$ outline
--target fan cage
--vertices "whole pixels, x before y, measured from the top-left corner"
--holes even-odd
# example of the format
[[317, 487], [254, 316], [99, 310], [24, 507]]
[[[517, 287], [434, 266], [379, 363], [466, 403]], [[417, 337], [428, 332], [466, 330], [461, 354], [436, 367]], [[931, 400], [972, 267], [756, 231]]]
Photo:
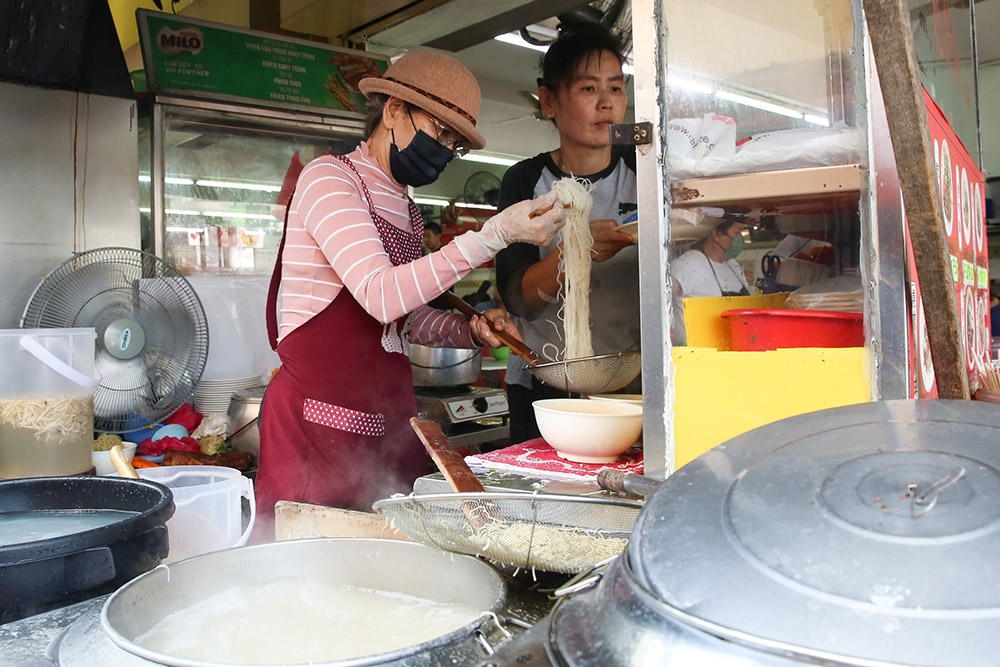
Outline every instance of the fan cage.
[[[92, 327], [97, 331], [95, 364], [103, 379], [94, 394], [94, 427], [97, 432], [122, 433], [163, 420], [192, 399], [207, 362], [209, 337], [206, 315], [199, 297], [187, 279], [173, 266], [152, 254], [126, 247], [107, 247], [75, 254], [44, 277], [29, 299], [20, 322], [21, 328], [65, 328]], [[114, 337], [116, 329], [108, 332], [109, 327], [121, 321], [138, 324], [146, 338], [136, 356], [121, 360], [108, 350], [105, 334]]]

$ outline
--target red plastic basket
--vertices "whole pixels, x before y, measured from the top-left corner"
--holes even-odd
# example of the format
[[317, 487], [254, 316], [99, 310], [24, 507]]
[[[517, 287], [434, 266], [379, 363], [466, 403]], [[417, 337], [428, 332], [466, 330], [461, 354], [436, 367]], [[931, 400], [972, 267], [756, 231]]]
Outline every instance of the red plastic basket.
[[739, 351], [761, 351], [781, 348], [820, 347], [836, 348], [845, 347], [860, 347], [864, 345], [863, 315], [859, 313], [805, 310], [763, 309], [727, 310], [720, 315], [729, 321], [731, 333], [732, 349]]

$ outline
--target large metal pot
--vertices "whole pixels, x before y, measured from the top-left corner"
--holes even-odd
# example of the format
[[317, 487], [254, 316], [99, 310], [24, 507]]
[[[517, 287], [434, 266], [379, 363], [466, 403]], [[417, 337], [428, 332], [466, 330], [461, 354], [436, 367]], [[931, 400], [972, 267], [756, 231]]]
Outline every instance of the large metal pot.
[[[159, 664], [187, 667], [223, 667], [220, 663], [168, 655], [143, 646], [142, 636], [171, 614], [182, 612], [197, 602], [242, 583], [278, 586], [289, 577], [320, 585], [339, 584], [399, 593], [439, 602], [470, 605], [485, 612], [498, 612], [505, 602], [506, 586], [501, 575], [488, 565], [472, 557], [456, 555], [411, 542], [373, 539], [313, 539], [256, 545], [207, 554], [162, 567], [133, 580], [109, 597], [102, 612], [102, 625], [110, 640], [126, 651]], [[328, 666], [387, 665], [430, 666], [472, 663], [476, 658], [456, 658], [451, 652], [462, 653], [468, 643], [476, 643], [475, 634], [487, 620], [482, 617], [458, 630], [417, 645], [349, 660], [309, 663]], [[243, 618], [212, 629], [210, 633], [238, 632]], [[282, 637], [282, 627], [272, 627], [275, 640]], [[297, 618], [293, 615], [287, 622], [294, 624]], [[477, 646], [479, 657], [486, 652]]]
[[263, 398], [266, 390], [266, 386], [257, 386], [236, 391], [232, 394], [227, 413], [228, 431], [231, 445], [234, 450], [251, 453], [256, 461], [259, 457], [260, 434], [258, 420]]
[[409, 355], [413, 378], [413, 385], [419, 387], [434, 387], [466, 385], [475, 381], [480, 375], [482, 363], [482, 351], [478, 349], [437, 348], [411, 343]]
[[[0, 481], [0, 537], [0, 576], [0, 624], [109, 593], [134, 577], [158, 565], [168, 553], [167, 521], [174, 513], [172, 494], [168, 488], [154, 482], [106, 477], [44, 477]], [[45, 525], [41, 521], [57, 520], [69, 514], [97, 516], [103, 511], [119, 511], [123, 517], [106, 525], [29, 541], [16, 540], [8, 531], [30, 519], [36, 528]]]
[[[995, 638], [1000, 632], [1000, 585], [985, 573], [993, 570], [1000, 538], [1000, 410], [974, 401], [882, 401], [816, 412], [761, 427], [711, 450], [669, 477], [643, 508], [624, 556], [615, 561], [596, 588], [566, 597], [545, 621], [545, 654], [560, 666], [597, 667], [697, 664], [754, 666], [792, 664], [982, 666], [996, 664]], [[489, 662], [496, 665], [515, 664], [499, 656]]]

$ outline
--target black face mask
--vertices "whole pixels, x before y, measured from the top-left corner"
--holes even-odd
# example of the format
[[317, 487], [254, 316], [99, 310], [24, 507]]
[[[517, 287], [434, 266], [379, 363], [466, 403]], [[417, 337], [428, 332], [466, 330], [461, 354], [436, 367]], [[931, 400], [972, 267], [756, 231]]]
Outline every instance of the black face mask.
[[416, 134], [407, 147], [401, 150], [396, 145], [393, 132], [393, 142], [390, 148], [390, 169], [394, 179], [404, 185], [419, 187], [434, 182], [454, 156], [452, 150], [439, 143], [421, 130], [417, 130]]

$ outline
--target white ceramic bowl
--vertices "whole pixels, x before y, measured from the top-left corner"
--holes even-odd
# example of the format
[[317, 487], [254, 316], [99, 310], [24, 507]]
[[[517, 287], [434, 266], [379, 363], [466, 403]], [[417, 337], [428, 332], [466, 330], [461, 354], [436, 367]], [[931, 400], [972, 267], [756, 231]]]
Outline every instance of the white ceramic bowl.
[[[96, 475], [111, 475], [117, 472], [110, 458], [110, 449], [103, 451], [92, 451], [92, 462], [96, 469]], [[129, 442], [122, 442], [122, 447], [128, 460], [132, 461], [136, 452], [137, 444]]]
[[617, 231], [625, 233], [632, 237], [638, 243], [638, 221], [627, 223], [627, 224], [618, 226]]
[[587, 463], [607, 463], [615, 460], [639, 439], [642, 429], [642, 407], [619, 401], [605, 401], [584, 399], [560, 398], [538, 400], [533, 403], [536, 419], [541, 435], [560, 457], [571, 461]]
[[642, 407], [643, 402], [641, 394], [592, 394], [587, 397], [592, 400], [622, 402]]

